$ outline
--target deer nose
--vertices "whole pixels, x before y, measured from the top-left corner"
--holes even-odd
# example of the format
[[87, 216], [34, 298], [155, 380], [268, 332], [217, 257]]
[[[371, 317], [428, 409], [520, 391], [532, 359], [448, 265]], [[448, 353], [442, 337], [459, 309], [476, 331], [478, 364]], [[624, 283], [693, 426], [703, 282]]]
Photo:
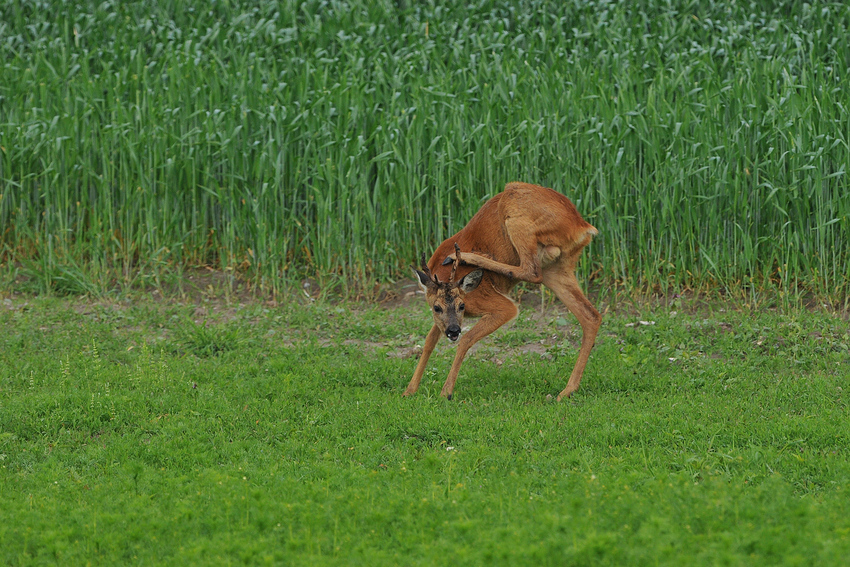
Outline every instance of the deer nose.
[[459, 325], [455, 324], [450, 324], [446, 329], [446, 336], [452, 341], [456, 341], [460, 335], [461, 329]]

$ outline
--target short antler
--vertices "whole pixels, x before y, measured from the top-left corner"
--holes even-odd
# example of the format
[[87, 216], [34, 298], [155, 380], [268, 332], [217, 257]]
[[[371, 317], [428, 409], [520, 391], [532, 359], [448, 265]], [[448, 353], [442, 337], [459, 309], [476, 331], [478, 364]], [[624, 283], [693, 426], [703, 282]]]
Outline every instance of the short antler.
[[457, 268], [461, 261], [461, 254], [460, 249], [457, 243], [455, 241], [454, 245], [455, 249], [455, 261], [454, 261], [449, 281], [450, 283], [454, 283]]
[[421, 256], [421, 264], [422, 272], [430, 279], [436, 284], [438, 285], [440, 284], [439, 280], [436, 275], [432, 273], [427, 264], [427, 260], [424, 251]]

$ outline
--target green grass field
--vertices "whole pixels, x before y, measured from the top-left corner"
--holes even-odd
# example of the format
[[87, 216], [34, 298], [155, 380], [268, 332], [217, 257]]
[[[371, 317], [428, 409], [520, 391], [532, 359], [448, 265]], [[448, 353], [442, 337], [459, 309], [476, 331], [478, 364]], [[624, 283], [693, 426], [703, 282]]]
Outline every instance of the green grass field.
[[847, 179], [850, 75], [850, 5], [844, 2], [550, 1], [477, 0], [473, 2], [309, 1], [202, 2], [195, 0], [105, 2], [11, 1], [0, 4], [0, 251], [4, 277], [39, 291], [90, 293], [159, 285], [191, 266], [212, 266], [277, 292], [309, 275], [339, 293], [370, 293], [375, 283], [398, 279], [412, 260], [457, 230], [488, 197], [515, 179], [552, 187], [568, 195], [600, 233], [581, 270], [609, 289], [721, 291], [755, 303], [776, 295], [804, 293], [846, 304], [850, 274], [850, 186]]
[[848, 392], [850, 334], [845, 320], [821, 313], [777, 314], [688, 306], [623, 309], [608, 314], [580, 391], [564, 404], [546, 401], [563, 387], [575, 356], [579, 330], [567, 313], [527, 302], [516, 322], [484, 342], [465, 362], [452, 403], [438, 397], [453, 351], [442, 343], [416, 397], [400, 397], [415, 365], [415, 352], [430, 324], [426, 304], [417, 298], [397, 306], [352, 304], [230, 304], [216, 300], [192, 304], [145, 300], [115, 302], [9, 297], [0, 303], [0, 549], [2, 564], [255, 564], [482, 565], [842, 565], [850, 554], [850, 408]]

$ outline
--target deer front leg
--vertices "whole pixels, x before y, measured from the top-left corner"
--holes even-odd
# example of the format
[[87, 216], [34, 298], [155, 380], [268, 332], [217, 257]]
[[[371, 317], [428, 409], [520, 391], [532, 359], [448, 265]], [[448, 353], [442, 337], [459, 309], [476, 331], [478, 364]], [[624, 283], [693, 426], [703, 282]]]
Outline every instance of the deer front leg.
[[409, 396], [415, 393], [418, 389], [429, 358], [433, 351], [442, 333], [437, 325], [433, 325], [426, 338], [421, 355], [413, 376], [402, 396]]
[[455, 357], [450, 372], [441, 392], [441, 396], [452, 399], [453, 391], [460, 367], [467, 352], [477, 342], [514, 318], [518, 312], [514, 303], [506, 297], [499, 294], [501, 301], [497, 300], [492, 301], [496, 305], [491, 305], [495, 310], [484, 316], [459, 340]]

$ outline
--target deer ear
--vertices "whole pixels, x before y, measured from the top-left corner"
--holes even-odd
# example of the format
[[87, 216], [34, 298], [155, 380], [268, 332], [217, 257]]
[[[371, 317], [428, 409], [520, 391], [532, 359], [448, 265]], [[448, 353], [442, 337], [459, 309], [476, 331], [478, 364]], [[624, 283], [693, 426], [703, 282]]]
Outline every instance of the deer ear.
[[415, 268], [412, 268], [414, 272], [416, 280], [423, 292], [427, 292], [429, 286], [433, 286], [433, 282], [428, 275], [421, 271]]
[[464, 293], [468, 293], [477, 288], [481, 281], [484, 272], [480, 269], [476, 269], [468, 274], [459, 282], [458, 286]]

